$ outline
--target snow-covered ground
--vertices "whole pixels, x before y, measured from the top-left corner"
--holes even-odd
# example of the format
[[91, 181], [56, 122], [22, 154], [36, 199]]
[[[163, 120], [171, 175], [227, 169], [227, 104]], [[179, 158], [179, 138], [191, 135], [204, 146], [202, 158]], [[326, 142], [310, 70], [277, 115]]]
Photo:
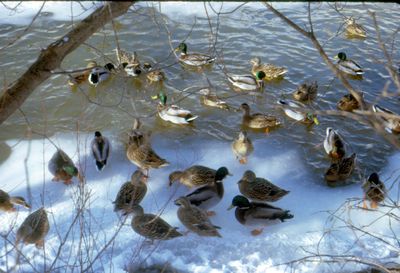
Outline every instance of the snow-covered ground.
[[[241, 165], [235, 160], [228, 142], [208, 141], [198, 153], [198, 147], [180, 143], [154, 136], [153, 141], [155, 149], [160, 155], [170, 161], [171, 165], [163, 169], [150, 171], [149, 190], [142, 204], [146, 212], [157, 213], [162, 212], [162, 217], [181, 231], [186, 230], [175, 216], [177, 208], [172, 201], [190, 190], [178, 183], [168, 187], [168, 176], [170, 172], [196, 164], [201, 164], [215, 168], [226, 166], [233, 175], [225, 179], [225, 196], [215, 209], [216, 213], [211, 222], [221, 227], [222, 238], [206, 238], [190, 233], [186, 236], [165, 242], [142, 245], [143, 239], [130, 228], [130, 217], [103, 257], [94, 266], [95, 271], [122, 272], [131, 261], [135, 264], [141, 261], [145, 265], [170, 263], [175, 268], [189, 272], [292, 272], [287, 265], [275, 266], [316, 253], [334, 255], [353, 255], [384, 262], [394, 258], [396, 247], [391, 248], [385, 243], [370, 236], [362, 236], [357, 240], [359, 232], [343, 227], [344, 223], [337, 219], [329, 219], [327, 210], [334, 212], [347, 198], [358, 198], [336, 214], [345, 221], [351, 218], [351, 224], [358, 227], [372, 224], [364, 229], [374, 234], [381, 234], [383, 239], [396, 245], [394, 238], [384, 237], [400, 230], [397, 225], [388, 226], [388, 216], [377, 219], [382, 213], [357, 209], [363, 194], [359, 184], [338, 188], [330, 188], [320, 183], [321, 178], [315, 176], [310, 169], [302, 164], [302, 159], [297, 150], [278, 151], [273, 144], [258, 150], [259, 141], [255, 141], [256, 152], [250, 156], [248, 165]], [[47, 268], [53, 260], [60, 244], [60, 238], [64, 238], [76, 213], [74, 203], [79, 193], [76, 179], [71, 187], [52, 181], [46, 165], [56, 149], [47, 140], [18, 141], [7, 141], [12, 148], [11, 156], [0, 166], [2, 177], [2, 188], [14, 195], [27, 196], [26, 183], [28, 179], [33, 195], [32, 205], [34, 210], [44, 205], [49, 213], [51, 228], [46, 240]], [[115, 232], [120, 222], [118, 215], [114, 213], [112, 203], [120, 187], [136, 168], [126, 159], [123, 145], [112, 138], [113, 149], [109, 164], [103, 172], [97, 172], [88, 147], [92, 136], [83, 134], [60, 135], [53, 139], [65, 151], [85, 170], [86, 182], [85, 186], [90, 197], [85, 227], [94, 240], [94, 251], [93, 256], [108, 242]], [[239, 193], [236, 183], [246, 169], [251, 169], [259, 176], [267, 178], [291, 192], [273, 205], [291, 210], [294, 218], [279, 224], [266, 227], [261, 235], [255, 237], [250, 234], [251, 228], [240, 225], [234, 217], [234, 211], [227, 211], [233, 196]], [[292, 265], [296, 272], [345, 272], [357, 269], [354, 263], [343, 267], [315, 262]], [[17, 227], [29, 213], [26, 209], [19, 209], [18, 213], [0, 213], [0, 232], [4, 234], [15, 220], [16, 226], [8, 237], [12, 242]], [[72, 251], [73, 258], [80, 248], [79, 243], [79, 224], [75, 225], [60, 256], [59, 266], [63, 264]], [[380, 173], [388, 187], [398, 175], [400, 153], [390, 157], [388, 167]], [[24, 246], [22, 251], [38, 269], [43, 262], [43, 252], [36, 250], [34, 246]], [[4, 257], [6, 250], [2, 241], [0, 245], [0, 257]], [[8, 261], [11, 266], [15, 252], [10, 252]], [[1, 258], [0, 269], [5, 269], [5, 259]], [[398, 188], [394, 187], [390, 195], [394, 198]], [[25, 177], [25, 158], [29, 177]], [[270, 151], [268, 157], [263, 153], [266, 149]], [[25, 270], [32, 271], [28, 265]]]

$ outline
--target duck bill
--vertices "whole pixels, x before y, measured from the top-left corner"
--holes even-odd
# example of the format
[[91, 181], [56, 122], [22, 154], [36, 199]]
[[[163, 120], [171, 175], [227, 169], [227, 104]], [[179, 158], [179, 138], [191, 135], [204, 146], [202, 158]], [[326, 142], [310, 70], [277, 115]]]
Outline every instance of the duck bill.
[[229, 205], [231, 206], [226, 209], [228, 210], [230, 210], [235, 207], [233, 205]]
[[333, 57], [333, 59], [338, 60], [339, 59], [338, 55], [337, 55]]
[[315, 117], [314, 116], [313, 120], [316, 125], [319, 125], [319, 120]]
[[155, 100], [158, 99], [159, 96], [157, 95], [153, 96], [151, 96], [151, 99]]

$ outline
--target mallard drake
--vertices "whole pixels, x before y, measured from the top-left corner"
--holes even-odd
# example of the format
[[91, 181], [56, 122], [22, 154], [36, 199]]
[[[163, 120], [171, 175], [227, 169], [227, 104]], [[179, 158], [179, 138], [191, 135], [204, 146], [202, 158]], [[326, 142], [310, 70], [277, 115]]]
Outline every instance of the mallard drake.
[[135, 52], [132, 54], [122, 50], [118, 50], [118, 47], [116, 50], [117, 59], [119, 63], [125, 71], [127, 75], [135, 77], [138, 77], [141, 73], [142, 71], [140, 66], [140, 62], [137, 56], [137, 53]]
[[[221, 167], [216, 171], [214, 183], [203, 186], [190, 193], [186, 196], [192, 205], [194, 205], [206, 210], [213, 207], [220, 202], [223, 197], [224, 193], [223, 180], [227, 175], [230, 175], [228, 169], [225, 167]], [[211, 212], [207, 212], [209, 216], [216, 214], [210, 211]]]
[[364, 74], [364, 72], [361, 68], [355, 61], [348, 59], [347, 58], [346, 54], [343, 52], [339, 52], [335, 58], [336, 59], [338, 59], [337, 66], [338, 69], [348, 74], [355, 76], [360, 76]]
[[[351, 93], [345, 95], [338, 101], [337, 106], [337, 108], [343, 111], [347, 111], [351, 112], [352, 111], [360, 108], [359, 102], [357, 100]], [[363, 96], [363, 93], [362, 94]]]
[[51, 174], [55, 177], [51, 180], [56, 181], [63, 180], [64, 184], [68, 185], [72, 183], [72, 177], [76, 176], [81, 180], [80, 174], [79, 174], [78, 170], [73, 162], [70, 158], [65, 152], [60, 149], [57, 149], [57, 150], [54, 154], [50, 160], [48, 164], [48, 168]]
[[158, 95], [151, 98], [155, 99], [159, 98], [160, 99], [160, 103], [159, 103], [157, 108], [158, 114], [159, 115], [161, 119], [171, 122], [175, 124], [189, 124], [199, 116], [192, 115], [192, 113], [188, 110], [186, 110], [175, 105], [168, 105], [166, 104], [167, 100], [167, 96], [165, 94], [161, 93]]
[[367, 180], [363, 183], [362, 188], [364, 192], [363, 208], [365, 209], [367, 208], [366, 201], [364, 200], [368, 199], [370, 201], [370, 205], [372, 209], [376, 209], [378, 207], [378, 203], [383, 202], [386, 196], [386, 189], [385, 185], [380, 179], [377, 173], [374, 172], [369, 176]]
[[164, 80], [165, 78], [165, 74], [159, 69], [153, 69], [151, 65], [151, 64], [146, 62], [146, 63], [143, 64], [143, 68], [146, 73], [146, 75], [147, 79], [151, 82], [159, 82]]
[[19, 228], [17, 232], [16, 239], [16, 246], [21, 241], [26, 244], [35, 244], [37, 248], [42, 248], [44, 245], [44, 239], [48, 232], [50, 228], [46, 210], [43, 207], [30, 214], [23, 222]]
[[199, 165], [194, 165], [182, 171], [176, 171], [172, 172], [169, 176], [169, 183], [170, 187], [176, 180], [183, 184], [189, 187], [189, 188], [201, 186], [211, 184], [213, 184], [215, 179], [216, 174], [216, 170], [211, 168]]
[[177, 227], [173, 227], [160, 217], [160, 216], [152, 214], [144, 213], [143, 208], [139, 205], [135, 205], [132, 209], [134, 216], [132, 219], [131, 225], [134, 231], [140, 235], [148, 239], [153, 240], [167, 240], [182, 236], [184, 236], [177, 231]]
[[251, 59], [250, 63], [252, 64], [252, 69], [251, 71], [254, 76], [256, 76], [257, 72], [261, 71], [265, 73], [265, 77], [262, 79], [267, 80], [271, 80], [279, 78], [284, 76], [288, 71], [287, 69], [283, 67], [279, 67], [272, 64], [262, 64], [260, 58], [256, 57]]
[[265, 77], [265, 73], [261, 71], [258, 71], [255, 76], [249, 75], [226, 75], [228, 76], [228, 80], [233, 86], [245, 91], [253, 91], [258, 89], [262, 90], [264, 86], [263, 80]]
[[229, 110], [230, 108], [228, 104], [217, 96], [214, 92], [213, 94], [209, 88], [206, 88], [204, 89], [199, 90], [199, 93], [202, 94], [201, 99], [201, 103], [204, 105], [212, 107], [221, 108], [219, 109]]
[[92, 69], [97, 66], [97, 63], [94, 61], [90, 61], [87, 66], [87, 70], [84, 71], [84, 72], [71, 75], [71, 78], [68, 80], [68, 84], [71, 86], [76, 86], [83, 83], [87, 81], [91, 70]]
[[107, 63], [104, 67], [94, 67], [89, 74], [88, 79], [89, 83], [95, 86], [96, 86], [100, 83], [107, 80], [110, 77], [112, 69], [113, 70], [115, 70], [115, 66], [111, 63]]
[[315, 99], [317, 95], [318, 89], [318, 85], [316, 80], [314, 83], [310, 84], [304, 83], [299, 86], [298, 87], [294, 92], [293, 95], [294, 99], [298, 100], [299, 101], [309, 101]]
[[345, 147], [344, 142], [338, 132], [330, 127], [329, 126], [326, 130], [326, 137], [325, 137], [323, 145], [326, 152], [330, 157], [336, 160], [336, 159], [340, 159], [344, 157], [345, 153]]
[[153, 149], [149, 141], [143, 141], [145, 142], [138, 141], [134, 141], [129, 144], [126, 154], [128, 159], [134, 164], [143, 170], [145, 170], [147, 176], [149, 168], [159, 168], [164, 167], [169, 165], [169, 162], [159, 156]]
[[188, 229], [201, 236], [223, 237], [219, 233], [217, 229], [220, 229], [220, 227], [213, 225], [209, 219], [206, 212], [198, 207], [191, 204], [187, 198], [182, 196], [173, 202], [180, 207], [177, 212], [177, 215], [182, 224]]
[[209, 64], [213, 63], [215, 61], [215, 57], [212, 57], [208, 55], [199, 53], [192, 53], [188, 54], [187, 51], [187, 47], [186, 43], [181, 42], [179, 45], [175, 50], [175, 52], [181, 52], [181, 53], [179, 57], [179, 62], [186, 65], [191, 66], [198, 67]]
[[329, 186], [335, 186], [334, 182], [346, 180], [352, 173], [355, 167], [356, 158], [356, 154], [354, 152], [350, 157], [346, 158], [343, 158], [337, 162], [332, 163], [330, 167], [328, 169], [325, 174], [325, 179], [328, 183]]
[[251, 154], [254, 150], [254, 148], [252, 142], [248, 136], [246, 131], [241, 131], [238, 136], [234, 140], [232, 143], [231, 147], [234, 154], [241, 164], [243, 164], [247, 163], [247, 156]]
[[124, 215], [131, 213], [132, 209], [135, 205], [139, 205], [145, 196], [147, 192], [147, 187], [146, 183], [147, 176], [140, 170], [136, 170], [131, 176], [131, 180], [123, 184], [120, 189], [113, 204], [114, 204], [114, 211], [118, 211], [122, 210]]
[[[265, 203], [251, 202], [245, 197], [241, 195], [236, 195], [232, 200], [231, 206], [227, 209], [229, 210], [236, 207], [235, 212], [235, 216], [238, 222], [244, 225], [265, 225], [278, 221], [283, 223], [286, 219], [290, 219], [294, 217], [289, 210], [282, 210], [281, 208], [275, 207]], [[263, 231], [262, 227], [261, 229], [256, 229], [251, 232], [252, 235], [259, 235]]]
[[0, 211], [12, 212], [17, 210], [16, 209], [14, 206], [15, 205], [20, 205], [24, 207], [29, 209], [30, 207], [30, 205], [26, 202], [24, 198], [19, 196], [11, 196], [6, 192], [0, 189]]
[[255, 173], [250, 170], [246, 170], [243, 176], [239, 182], [238, 181], [239, 190], [243, 195], [255, 201], [259, 201], [263, 202], [268, 201], [273, 202], [278, 200], [289, 193], [289, 191], [283, 189], [275, 185], [269, 181], [263, 178], [257, 177]]
[[[310, 125], [310, 124], [314, 124], [318, 125], [320, 123], [319, 122], [316, 115], [310, 112], [303, 112], [297, 111], [291, 108], [306, 108], [304, 107], [306, 106], [299, 102], [287, 100], [281, 100], [278, 100], [278, 104], [283, 106], [283, 109], [286, 115], [294, 120], [302, 122], [302, 123]], [[292, 107], [290, 108], [287, 107]]]
[[361, 25], [356, 23], [354, 18], [350, 17], [345, 20], [346, 26], [346, 30], [347, 34], [351, 37], [366, 38], [366, 31]]
[[274, 127], [280, 125], [281, 123], [275, 116], [258, 113], [250, 114], [250, 108], [248, 104], [246, 103], [241, 103], [241, 108], [244, 112], [244, 114], [242, 120], [242, 124], [250, 128], [259, 129], [265, 129], [267, 133], [268, 131], [269, 133], [269, 127]]
[[400, 115], [391, 111], [391, 110], [385, 108], [376, 104], [372, 106], [372, 108], [375, 113], [379, 113], [383, 114], [392, 115], [392, 117], [379, 116], [381, 117], [381, 118], [384, 122], [385, 130], [390, 133], [399, 134], [400, 132]]
[[100, 171], [102, 171], [105, 166], [106, 166], [110, 151], [111, 146], [109, 141], [108, 138], [104, 137], [99, 131], [95, 131], [95, 138], [92, 140], [91, 145], [92, 153], [96, 163], [96, 168]]

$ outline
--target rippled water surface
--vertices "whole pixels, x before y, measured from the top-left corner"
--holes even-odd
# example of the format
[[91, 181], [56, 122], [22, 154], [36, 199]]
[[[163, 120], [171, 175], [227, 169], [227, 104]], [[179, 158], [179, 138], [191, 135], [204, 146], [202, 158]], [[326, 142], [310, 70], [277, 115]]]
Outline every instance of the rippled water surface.
[[[320, 116], [320, 126], [308, 127], [290, 121], [276, 105], [278, 98], [291, 98], [291, 94], [301, 82], [318, 80], [319, 96], [308, 106], [319, 110], [336, 109], [336, 103], [346, 92], [339, 80], [335, 78], [311, 43], [261, 5], [245, 5], [232, 13], [221, 15], [218, 20], [209, 7], [210, 21], [205, 17], [184, 16], [180, 13], [161, 14], [157, 9], [143, 3], [117, 19], [118, 40], [121, 48], [131, 52], [136, 51], [142, 61], [158, 62], [165, 72], [167, 79], [162, 87], [149, 85], [144, 78], [134, 79], [119, 75], [95, 89], [83, 84], [81, 89], [73, 93], [67, 84], [67, 76], [62, 74], [55, 75], [41, 85], [23, 105], [22, 109], [34, 129], [56, 139], [58, 133], [78, 130], [84, 132], [103, 131], [107, 135], [120, 139], [123, 132], [130, 128], [133, 116], [140, 116], [148, 129], [160, 137], [181, 141], [182, 145], [204, 143], [203, 139], [215, 139], [231, 141], [240, 128], [242, 114], [201, 106], [197, 89], [207, 85], [207, 78], [215, 87], [219, 96], [225, 97], [230, 104], [236, 107], [247, 101], [253, 110], [275, 114], [284, 121], [284, 125], [267, 135], [255, 132], [250, 132], [250, 137], [261, 144], [255, 149], [264, 149], [268, 157], [268, 146], [273, 145], [282, 149], [295, 148], [301, 150], [307, 163], [318, 175], [322, 175], [328, 164], [321, 144], [328, 126], [338, 129], [352, 150], [358, 154], [359, 171], [363, 174], [382, 167], [393, 148], [367, 126], [346, 118], [334, 116]], [[392, 3], [345, 4], [341, 12], [347, 16], [353, 15], [367, 29], [368, 38], [363, 40], [346, 38], [340, 31], [344, 19], [329, 4], [312, 4], [312, 16], [315, 33], [329, 56], [333, 58], [339, 51], [344, 51], [365, 69], [364, 80], [349, 80], [355, 88], [363, 91], [367, 102], [372, 103], [390, 77], [381, 63], [383, 56], [376, 41], [372, 19], [367, 9], [376, 11], [383, 38], [390, 45], [400, 18], [400, 7]], [[10, 48], [0, 53], [0, 73], [4, 84], [10, 83], [23, 73], [37, 57], [41, 49], [71, 30], [71, 21], [54, 20], [51, 13], [43, 13], [35, 22], [30, 32]], [[251, 66], [248, 60], [257, 55], [264, 61], [287, 67], [290, 71], [283, 80], [268, 83], [262, 93], [251, 94], [237, 93], [230, 88], [223, 70], [233, 73], [242, 74], [249, 73]], [[100, 50], [83, 45], [66, 57], [62, 65], [62, 69], [75, 69], [85, 67], [87, 60], [94, 59], [100, 63], [116, 60], [114, 49], [117, 44], [109, 24], [92, 36], [86, 43]], [[185, 38], [189, 51], [213, 53], [215, 34], [218, 29], [216, 49], [219, 55], [218, 63], [201, 72], [187, 70], [178, 64], [172, 53], [165, 24], [171, 32], [171, 40], [174, 47]], [[183, 127], [164, 122], [155, 116], [156, 102], [149, 98], [162, 89], [167, 92], [169, 99], [199, 115], [193, 126]], [[1, 126], [0, 141], [23, 138], [27, 128], [26, 121], [21, 112], [17, 112]], [[303, 27], [307, 25], [306, 3], [294, 3], [281, 9], [287, 16]], [[0, 48], [26, 27], [10, 23], [0, 25]], [[379, 103], [398, 112], [399, 101], [385, 98]], [[10, 152], [9, 147], [2, 142], [0, 148], [2, 161]], [[399, 60], [399, 50], [395, 40], [393, 47], [393, 60]], [[194, 87], [186, 92], [181, 91], [189, 87]], [[388, 90], [394, 89], [393, 83]]]

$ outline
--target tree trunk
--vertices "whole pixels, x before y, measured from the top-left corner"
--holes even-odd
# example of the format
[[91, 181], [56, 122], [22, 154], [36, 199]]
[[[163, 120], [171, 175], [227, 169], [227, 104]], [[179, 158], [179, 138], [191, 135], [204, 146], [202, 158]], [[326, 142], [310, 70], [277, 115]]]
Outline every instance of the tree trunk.
[[112, 19], [117, 17], [125, 13], [133, 3], [133, 1], [127, 2], [109, 2], [97, 9], [90, 15], [80, 22], [75, 28], [58, 40], [51, 44], [41, 52], [37, 59], [22, 76], [4, 90], [0, 98], [0, 125], [21, 106], [24, 102], [35, 89], [38, 86], [52, 75], [51, 71], [59, 67], [64, 58], [78, 47], [94, 33]]

